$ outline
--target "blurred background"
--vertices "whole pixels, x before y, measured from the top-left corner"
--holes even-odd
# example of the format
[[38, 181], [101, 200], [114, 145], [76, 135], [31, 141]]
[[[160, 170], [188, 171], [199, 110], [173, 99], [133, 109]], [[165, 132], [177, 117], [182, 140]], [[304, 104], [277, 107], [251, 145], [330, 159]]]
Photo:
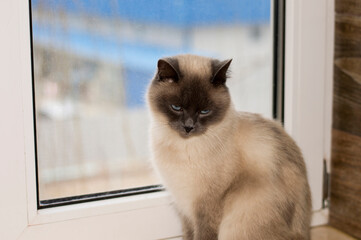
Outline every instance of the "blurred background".
[[157, 60], [162, 57], [184, 53], [192, 53], [222, 59], [233, 58], [231, 69], [231, 78], [228, 83], [236, 109], [260, 113], [266, 117], [272, 117], [272, 31], [270, 23], [271, 0], [220, 1], [186, 0], [147, 0], [130, 1], [118, 0], [32, 0], [32, 9], [33, 52], [36, 113], [37, 143], [40, 200], [159, 184], [160, 182], [153, 172], [149, 162], [148, 137], [148, 124], [149, 120], [144, 98], [147, 86], [155, 72]]

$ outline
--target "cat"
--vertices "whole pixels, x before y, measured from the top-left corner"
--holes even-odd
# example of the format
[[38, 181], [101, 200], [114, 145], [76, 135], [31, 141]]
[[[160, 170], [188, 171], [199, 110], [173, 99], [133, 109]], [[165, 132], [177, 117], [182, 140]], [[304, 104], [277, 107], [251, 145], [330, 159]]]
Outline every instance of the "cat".
[[147, 101], [151, 116], [150, 141], [153, 164], [166, 188], [173, 196], [176, 208], [182, 222], [183, 232], [183, 239], [188, 240], [306, 240], [310, 239], [311, 198], [305, 165], [301, 152], [295, 143], [278, 122], [264, 118], [257, 114], [238, 112], [234, 109], [226, 83], [228, 76], [228, 70], [232, 60], [221, 61], [216, 59], [193, 55], [180, 55], [159, 59], [156, 73], [147, 90]]

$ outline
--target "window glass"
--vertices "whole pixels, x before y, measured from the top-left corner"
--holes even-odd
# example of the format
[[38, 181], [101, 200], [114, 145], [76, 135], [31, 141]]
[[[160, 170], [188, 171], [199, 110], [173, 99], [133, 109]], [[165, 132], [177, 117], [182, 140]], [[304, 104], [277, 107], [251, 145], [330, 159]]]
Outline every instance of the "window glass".
[[228, 83], [236, 109], [260, 113], [267, 117], [272, 117], [272, 30], [270, 24], [270, 0], [218, 0], [214, 1], [192, 0], [141, 0], [135, 1], [111, 0], [31, 0], [34, 76], [39, 196], [41, 200], [159, 184], [160, 181], [153, 172], [149, 162], [148, 137], [148, 115], [144, 98], [147, 86], [155, 71], [157, 60], [162, 57], [184, 53], [190, 53], [223, 59], [233, 58], [231, 69], [231, 78]]

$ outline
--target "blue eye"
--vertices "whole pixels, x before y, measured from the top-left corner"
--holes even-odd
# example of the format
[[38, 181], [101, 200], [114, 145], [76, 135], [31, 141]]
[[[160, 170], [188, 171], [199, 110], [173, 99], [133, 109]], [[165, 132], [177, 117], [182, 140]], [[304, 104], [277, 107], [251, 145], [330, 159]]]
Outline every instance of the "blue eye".
[[203, 110], [199, 112], [202, 114], [207, 114], [211, 111], [209, 110]]
[[179, 106], [177, 106], [172, 104], [171, 107], [171, 108], [176, 111], [180, 111], [183, 109]]

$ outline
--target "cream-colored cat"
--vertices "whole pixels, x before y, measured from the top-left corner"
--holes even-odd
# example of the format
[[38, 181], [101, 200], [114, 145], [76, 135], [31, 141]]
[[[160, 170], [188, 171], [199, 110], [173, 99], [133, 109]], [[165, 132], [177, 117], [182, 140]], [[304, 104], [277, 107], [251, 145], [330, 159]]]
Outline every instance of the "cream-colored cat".
[[162, 179], [165, 186], [172, 194], [178, 211], [183, 223], [184, 239], [189, 240], [297, 240], [310, 239], [309, 229], [311, 210], [311, 202], [304, 161], [299, 149], [294, 142], [279, 124], [255, 114], [237, 112], [232, 105], [226, 84], [227, 72], [231, 60], [222, 61], [193, 55], [182, 55], [158, 60], [157, 72], [149, 87], [147, 97], [152, 119], [151, 128], [151, 146], [153, 162]]

